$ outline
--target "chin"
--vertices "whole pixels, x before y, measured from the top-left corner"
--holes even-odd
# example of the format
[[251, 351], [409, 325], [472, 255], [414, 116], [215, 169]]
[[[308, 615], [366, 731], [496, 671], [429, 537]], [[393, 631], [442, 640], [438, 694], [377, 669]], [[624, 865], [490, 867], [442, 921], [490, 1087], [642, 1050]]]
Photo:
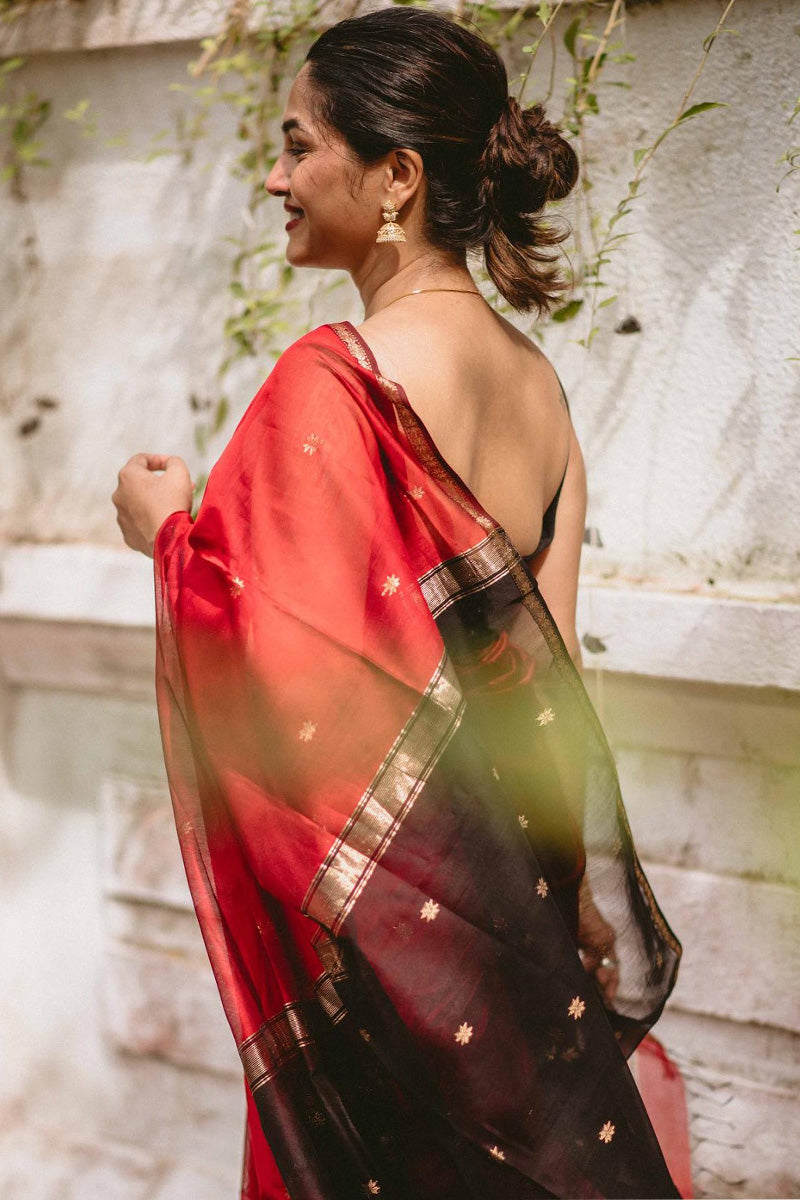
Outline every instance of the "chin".
[[303, 240], [299, 239], [293, 240], [290, 233], [285, 253], [286, 262], [291, 266], [298, 268], [310, 268], [334, 270], [350, 270], [348, 255], [342, 252], [336, 254], [331, 252], [331, 247], [327, 246], [327, 252], [319, 247], [313, 247]]
[[293, 246], [290, 241], [286, 248], [285, 256], [288, 263], [294, 267], [299, 267], [311, 265], [308, 259], [308, 253], [301, 246]]

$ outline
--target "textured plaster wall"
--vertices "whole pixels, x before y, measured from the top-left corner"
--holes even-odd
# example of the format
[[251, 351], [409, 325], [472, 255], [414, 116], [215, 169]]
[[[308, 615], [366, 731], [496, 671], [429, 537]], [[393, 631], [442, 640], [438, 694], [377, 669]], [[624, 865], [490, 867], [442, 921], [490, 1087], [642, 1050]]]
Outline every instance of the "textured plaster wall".
[[[790, 0], [739, 0], [732, 22], [740, 36], [719, 39], [695, 99], [714, 99], [731, 105], [687, 125], [662, 146], [626, 230], [634, 231], [608, 272], [620, 300], [601, 314], [602, 333], [589, 356], [575, 345], [586, 321], [548, 331], [545, 342], [568, 386], [590, 470], [592, 513], [605, 548], [586, 565], [598, 573], [654, 579], [664, 584], [796, 595], [800, 538], [798, 378], [800, 283], [795, 235], [800, 189], [791, 179], [777, 195], [778, 158], [793, 137], [785, 122], [794, 99], [798, 17]], [[226, 171], [233, 143], [223, 122], [190, 166], [168, 156], [145, 163], [143, 156], [186, 104], [168, 85], [184, 79], [193, 44], [34, 55], [26, 72], [30, 86], [53, 98], [58, 112], [89, 96], [99, 116], [100, 135], [89, 140], [54, 118], [48, 146], [53, 168], [30, 174], [26, 204], [0, 198], [0, 340], [4, 369], [0, 393], [0, 506], [8, 536], [38, 540], [115, 541], [116, 531], [107, 498], [119, 462], [141, 447], [182, 451], [198, 469], [189, 399], [216, 396], [221, 324], [226, 311], [226, 237], [241, 229], [243, 192]], [[714, 0], [673, 1], [632, 7], [626, 36], [637, 62], [611, 70], [634, 84], [631, 92], [606, 86], [601, 93], [602, 114], [588, 126], [587, 152], [596, 209], [605, 214], [621, 195], [634, 148], [648, 143], [672, 115], [722, 6]], [[303, 272], [280, 345], [311, 324], [360, 312], [349, 282], [331, 292], [329, 276]], [[247, 363], [226, 385], [235, 414], [241, 411], [271, 365], [266, 360]], [[56, 400], [36, 432], [21, 440], [17, 433], [42, 396]], [[614, 335], [614, 323], [632, 313], [643, 326], [640, 335]], [[281, 211], [276, 203], [274, 234], [282, 242]], [[108, 149], [106, 140], [126, 133], [125, 145]]]
[[[152, 690], [152, 605], [147, 564], [120, 550], [108, 496], [121, 461], [142, 447], [183, 452], [198, 471], [189, 398], [216, 396], [228, 252], [222, 238], [240, 228], [243, 193], [226, 171], [231, 142], [222, 123], [195, 163], [144, 158], [159, 131], [170, 129], [183, 101], [169, 89], [196, 51], [186, 40], [214, 29], [213, 12], [171, 0], [106, 5], [103, 0], [40, 0], [34, 26], [18, 27], [7, 51], [34, 47], [26, 77], [61, 110], [89, 95], [101, 128], [94, 140], [66, 127], [48, 145], [52, 168], [29, 177], [27, 204], [0, 197], [0, 506], [4, 531], [13, 541], [77, 543], [71, 547], [8, 546], [0, 559], [0, 1111], [0, 1194], [9, 1200], [217, 1200], [235, 1195], [243, 1104], [236, 1057], [188, 906], [162, 776]], [[790, 0], [736, 0], [733, 36], [717, 44], [696, 99], [724, 100], [731, 108], [703, 117], [666, 142], [628, 228], [636, 231], [608, 273], [619, 295], [589, 356], [574, 344], [586, 323], [548, 330], [544, 341], [568, 389], [590, 471], [591, 516], [604, 544], [588, 553], [579, 627], [608, 647], [589, 659], [591, 685], [616, 754], [631, 821], [655, 889], [686, 948], [679, 986], [658, 1029], [687, 1079], [698, 1196], [800, 1196], [797, 1164], [800, 1033], [797, 942], [800, 829], [800, 660], [798, 656], [798, 362], [798, 188], [790, 181], [777, 196], [778, 156], [796, 137], [784, 124], [796, 92], [799, 18]], [[627, 168], [610, 178], [619, 142], [631, 153], [669, 119], [722, 5], [715, 0], [667, 0], [630, 7], [631, 93], [608, 88], [587, 145], [596, 203], [602, 212], [620, 196]], [[311, 271], [300, 278], [284, 339], [324, 320], [360, 316], [353, 291]], [[236, 418], [270, 367], [246, 362], [226, 384]], [[612, 332], [625, 314], [641, 321], [638, 336]], [[35, 416], [40, 426], [26, 438], [18, 430]], [[124, 131], [126, 144], [107, 148], [105, 139]]]

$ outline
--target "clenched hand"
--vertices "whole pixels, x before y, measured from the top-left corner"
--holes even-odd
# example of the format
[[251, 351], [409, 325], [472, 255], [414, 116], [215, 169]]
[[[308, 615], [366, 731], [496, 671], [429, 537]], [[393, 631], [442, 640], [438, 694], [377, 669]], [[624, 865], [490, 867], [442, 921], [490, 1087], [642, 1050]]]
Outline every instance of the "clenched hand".
[[174, 512], [192, 510], [193, 487], [187, 465], [180, 457], [140, 453], [133, 456], [119, 472], [117, 488], [111, 498], [117, 509], [117, 520], [127, 545], [151, 557], [157, 532], [164, 520]]

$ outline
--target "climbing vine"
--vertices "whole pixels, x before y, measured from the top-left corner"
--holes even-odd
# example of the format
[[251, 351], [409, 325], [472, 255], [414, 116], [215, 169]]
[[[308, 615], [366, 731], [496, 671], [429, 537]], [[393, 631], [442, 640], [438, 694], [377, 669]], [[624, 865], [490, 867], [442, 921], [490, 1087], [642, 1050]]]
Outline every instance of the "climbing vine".
[[[229, 303], [224, 324], [220, 382], [239, 358], [276, 354], [299, 317], [291, 267], [285, 264], [283, 246], [266, 234], [258, 213], [266, 197], [263, 183], [278, 154], [275, 136], [284, 82], [299, 66], [307, 46], [325, 22], [325, 0], [290, 0], [277, 11], [272, 0], [229, 0], [216, 35], [203, 41], [185, 79], [170, 85], [183, 102], [173, 129], [159, 134], [147, 157], [173, 153], [189, 164], [199, 155], [218, 112], [225, 111], [238, 149], [232, 160], [232, 173], [245, 187], [242, 225], [226, 234], [230, 248]], [[598, 312], [618, 299], [605, 280], [607, 266], [632, 231], [620, 228], [641, 196], [645, 173], [668, 136], [692, 119], [721, 104], [693, 98], [713, 45], [724, 31], [735, 0], [730, 0], [702, 47], [698, 68], [683, 91], [673, 120], [634, 154], [622, 196], [607, 214], [598, 211], [593, 198], [592, 128], [610, 88], [631, 88], [624, 70], [635, 59], [626, 46], [626, 0], [586, 0], [580, 5], [554, 0], [510, 10], [498, 8], [496, 0], [458, 0], [451, 17], [476, 28], [512, 62], [519, 62], [519, 73], [511, 78], [512, 89], [524, 104], [537, 99], [547, 104], [563, 88], [563, 126], [578, 145], [582, 166], [577, 218], [566, 251], [573, 273], [573, 297], [550, 316], [555, 323], [576, 322], [577, 340], [589, 349], [598, 333]], [[18, 57], [0, 64], [0, 143], [3, 148], [2, 177], [20, 197], [26, 168], [47, 165], [42, 132], [52, 113], [52, 103], [28, 89], [7, 87], [24, 63]], [[204, 454], [210, 437], [224, 427], [229, 407], [222, 389], [214, 401], [194, 400], [197, 449]], [[98, 127], [88, 99], [62, 115], [91, 137]], [[617, 332], [636, 332], [639, 323], [630, 317], [616, 325]], [[787, 172], [795, 170], [800, 157], [795, 147], [786, 153]], [[17, 7], [14, 0], [0, 0], [0, 15]], [[502, 308], [504, 304], [484, 278], [487, 295]], [[358, 0], [346, 11], [337, 11], [337, 19], [358, 12]], [[540, 93], [532, 97], [534, 78]], [[549, 56], [544, 69], [539, 56]]]
[[[325, 0], [297, 0], [278, 15], [268, 0], [232, 0], [216, 36], [205, 40], [189, 70], [190, 80], [172, 85], [188, 102], [172, 146], [161, 143], [156, 153], [174, 152], [190, 160], [208, 129], [210, 113], [221, 106], [233, 114], [238, 150], [232, 170], [248, 189], [242, 228], [227, 237], [231, 246], [230, 307], [225, 323], [221, 378], [239, 357], [275, 353], [293, 324], [292, 269], [284, 263], [283, 248], [262, 233], [257, 213], [265, 198], [263, 182], [276, 158], [275, 132], [283, 81], [301, 63], [303, 52], [323, 23]], [[587, 0], [578, 7], [554, 0], [508, 12], [485, 0], [469, 5], [461, 1], [452, 12], [453, 20], [469, 22], [511, 60], [520, 37], [523, 41], [521, 71], [511, 82], [520, 101], [532, 102], [533, 69], [539, 55], [549, 54], [543, 91], [536, 99], [552, 101], [560, 82], [564, 89], [564, 126], [578, 144], [582, 167], [578, 216], [567, 252], [573, 268], [573, 297], [551, 315], [558, 324], [588, 315], [588, 326], [576, 339], [588, 349], [598, 333], [597, 313], [618, 299], [605, 281], [605, 269], [631, 232], [619, 228], [640, 196], [645, 173], [666, 138], [688, 121], [722, 104], [713, 100], [693, 100], [712, 46], [723, 31], [735, 0], [730, 0], [702, 48], [698, 68], [683, 91], [673, 120], [646, 145], [636, 151], [622, 196], [608, 215], [596, 211], [592, 196], [592, 122], [600, 114], [606, 90], [632, 86], [621, 74], [634, 59], [625, 42], [626, 0]], [[198, 448], [204, 450], [209, 436], [224, 424], [228, 401], [224, 397], [199, 415], [197, 429]], [[620, 333], [639, 329], [634, 317], [617, 324]], [[570, 73], [559, 79], [559, 64], [566, 52]], [[487, 280], [483, 280], [491, 300], [504, 307]]]
[[44, 155], [44, 146], [41, 131], [51, 115], [52, 102], [39, 96], [36, 92], [28, 88], [14, 88], [14, 78], [26, 63], [22, 57], [14, 57], [0, 63], [0, 144], [2, 148], [2, 161], [0, 165], [0, 182], [8, 184], [13, 196], [19, 200], [24, 199], [24, 173], [27, 168], [47, 166], [50, 162]]

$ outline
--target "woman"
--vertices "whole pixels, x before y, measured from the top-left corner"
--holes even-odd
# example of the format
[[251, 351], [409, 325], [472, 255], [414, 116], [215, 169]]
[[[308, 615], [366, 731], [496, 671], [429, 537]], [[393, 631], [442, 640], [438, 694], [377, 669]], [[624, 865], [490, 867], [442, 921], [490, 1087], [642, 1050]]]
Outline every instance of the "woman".
[[418, 1200], [520, 1200], [544, 1196], [677, 1196], [625, 1060], [659, 1014], [673, 985], [680, 949], [653, 900], [632, 846], [610, 755], [576, 668], [575, 595], [585, 512], [584, 465], [556, 375], [542, 354], [483, 301], [466, 266], [466, 251], [481, 247], [496, 287], [517, 309], [546, 311], [560, 287], [548, 250], [559, 238], [539, 217], [547, 200], [565, 197], [577, 177], [574, 153], [537, 107], [524, 111], [508, 96], [506, 72], [496, 53], [472, 33], [430, 12], [401, 7], [342, 22], [319, 37], [292, 87], [283, 124], [284, 148], [265, 186], [286, 208], [290, 263], [349, 270], [365, 304], [365, 321], [316, 329], [287, 350], [251, 405], [212, 474], [196, 521], [190, 521], [191, 483], [181, 459], [139, 454], [123, 469], [115, 500], [127, 544], [155, 556], [158, 612], [158, 695], [165, 754], [185, 864], [201, 926], [249, 1084], [244, 1197], [328, 1200], [366, 1195]]

